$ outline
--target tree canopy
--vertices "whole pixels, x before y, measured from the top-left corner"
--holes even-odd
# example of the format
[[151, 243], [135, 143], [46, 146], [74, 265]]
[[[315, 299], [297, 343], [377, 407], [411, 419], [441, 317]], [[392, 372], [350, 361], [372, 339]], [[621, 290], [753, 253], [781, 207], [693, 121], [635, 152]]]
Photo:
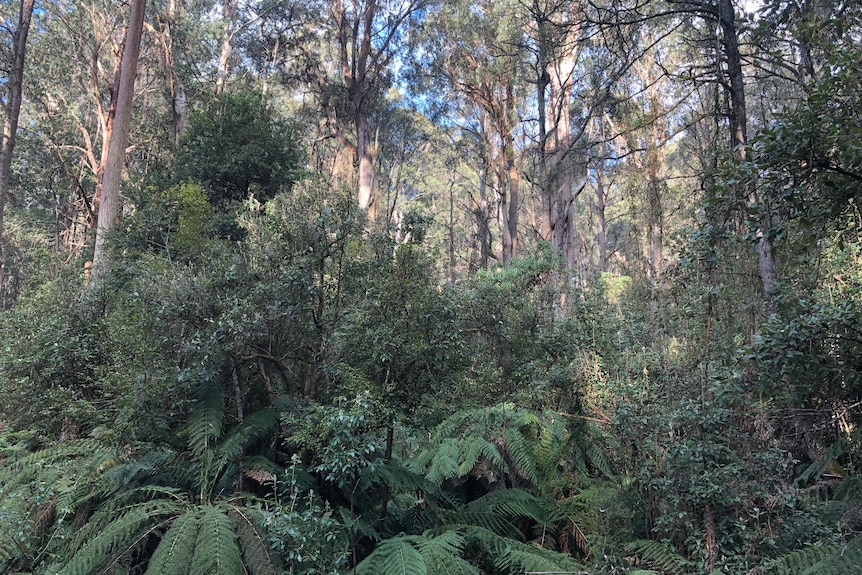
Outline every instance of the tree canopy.
[[0, 5], [0, 82], [5, 122], [0, 156], [0, 574], [382, 574], [797, 575], [862, 573], [862, 264], [862, 7], [852, 1], [616, 0], [393, 1], [136, 0], [123, 6], [104, 0], [16, 0]]

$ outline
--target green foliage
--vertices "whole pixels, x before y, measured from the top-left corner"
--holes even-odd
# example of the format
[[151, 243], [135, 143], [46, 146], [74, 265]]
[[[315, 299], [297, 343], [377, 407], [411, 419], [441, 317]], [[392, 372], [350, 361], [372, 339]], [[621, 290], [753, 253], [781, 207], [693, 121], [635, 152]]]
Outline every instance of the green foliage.
[[694, 563], [679, 555], [665, 545], [659, 542], [646, 540], [640, 540], [630, 543], [627, 547], [627, 549], [645, 561], [660, 568], [662, 573], [669, 575], [690, 575], [695, 567]]
[[351, 400], [340, 398], [334, 406], [316, 406], [297, 419], [290, 418], [285, 422], [294, 430], [287, 443], [295, 450], [306, 450], [312, 457], [310, 469], [319, 474], [326, 481], [334, 483], [341, 488], [351, 488], [355, 483], [362, 469], [380, 463], [384, 449], [374, 431], [379, 425], [376, 420], [372, 404], [367, 393], [358, 395]]
[[243, 201], [252, 193], [258, 201], [265, 201], [275, 196], [278, 191], [289, 188], [298, 178], [304, 159], [298, 127], [280, 117], [260, 95], [252, 93], [229, 93], [212, 99], [191, 114], [173, 162], [173, 179], [177, 182], [194, 181], [206, 187], [211, 203], [221, 208], [230, 202]]
[[209, 251], [212, 236], [219, 237], [214, 212], [206, 191], [200, 183], [188, 181], [160, 189], [154, 185], [138, 191], [133, 195], [135, 210], [132, 216], [123, 220], [123, 233], [114, 239], [119, 250], [133, 249], [163, 254], [170, 261], [195, 261]]

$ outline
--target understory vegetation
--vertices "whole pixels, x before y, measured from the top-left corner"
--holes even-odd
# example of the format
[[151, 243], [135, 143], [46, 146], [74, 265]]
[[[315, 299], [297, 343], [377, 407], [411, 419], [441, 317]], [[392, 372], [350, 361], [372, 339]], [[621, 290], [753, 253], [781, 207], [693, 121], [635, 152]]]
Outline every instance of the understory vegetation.
[[[147, 2], [130, 144], [121, 146], [122, 208], [110, 226], [97, 225], [107, 151], [128, 35], [115, 3], [56, 1], [36, 7], [26, 1], [0, 6], [5, 38], [0, 57], [12, 64], [28, 4], [34, 24], [27, 81], [17, 144], [0, 206], [0, 575], [512, 575], [547, 573], [590, 575], [853, 575], [862, 573], [862, 11], [854, 2], [763, 2], [756, 15], [726, 0], [657, 2], [339, 2]], [[105, 232], [105, 260], [94, 263], [94, 245]], [[2, 69], [9, 94], [14, 72]]]

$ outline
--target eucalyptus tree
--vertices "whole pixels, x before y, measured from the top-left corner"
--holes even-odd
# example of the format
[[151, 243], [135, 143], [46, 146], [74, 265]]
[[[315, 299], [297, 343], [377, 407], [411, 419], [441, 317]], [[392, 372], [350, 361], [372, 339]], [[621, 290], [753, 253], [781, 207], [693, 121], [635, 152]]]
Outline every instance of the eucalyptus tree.
[[130, 9], [129, 23], [124, 43], [122, 58], [115, 87], [117, 104], [114, 114], [114, 125], [109, 142], [102, 179], [101, 201], [99, 207], [93, 262], [93, 279], [103, 275], [109, 270], [104, 248], [106, 236], [116, 223], [120, 210], [120, 191], [126, 154], [126, 146], [131, 126], [132, 110], [143, 26], [146, 0], [133, 0]]
[[296, 7], [273, 7], [273, 18], [282, 17], [281, 25], [268, 25], [270, 38], [262, 51], [268, 62], [264, 67], [271, 68], [273, 62], [279, 62], [285, 75], [299, 77], [313, 94], [325, 125], [321, 140], [332, 139], [353, 158], [358, 206], [374, 220], [380, 206], [375, 189], [377, 181], [377, 152], [378, 126], [374, 125], [375, 115], [383, 109], [382, 98], [391, 85], [396, 61], [401, 64], [411, 57], [401, 50], [411, 25], [420, 19], [431, 0], [411, 0], [404, 2], [389, 0], [360, 0], [349, 2], [342, 0], [319, 0]]
[[[33, 167], [28, 173], [28, 203], [49, 206], [56, 214], [57, 235], [66, 239], [58, 243], [78, 255], [96, 224], [101, 196], [101, 183], [107, 160], [109, 140], [113, 131], [117, 100], [116, 85], [126, 25], [125, 15], [110, 3], [99, 0], [72, 3], [60, 0], [47, 4], [35, 14], [41, 32], [31, 45], [31, 56], [40, 62], [39, 71], [28, 84], [22, 114], [27, 120], [21, 135], [28, 146], [28, 164]], [[144, 81], [138, 83], [133, 101], [136, 108], [148, 117], [147, 122], [137, 122], [132, 126], [129, 144], [124, 151], [124, 167], [134, 170], [154, 161], [157, 149], [163, 149], [170, 115], [168, 102], [159, 88], [163, 77], [158, 71], [158, 55], [149, 40], [155, 37], [145, 33], [139, 63]], [[49, 181], [35, 181], [38, 173], [58, 170], [63, 174]], [[150, 14], [155, 20], [164, 16], [155, 11]], [[149, 27], [158, 28], [158, 23], [149, 22]]]
[[573, 117], [574, 97], [580, 77], [579, 62], [586, 35], [586, 26], [583, 3], [554, 0], [534, 0], [525, 6], [529, 19], [526, 42], [531, 57], [536, 91], [538, 176], [535, 183], [540, 195], [540, 236], [565, 257], [569, 271], [575, 266], [575, 200], [580, 191], [575, 189], [575, 183], [580, 175], [583, 180], [583, 161], [579, 162], [576, 146], [578, 132], [583, 133], [583, 122], [576, 125]]
[[499, 259], [506, 266], [518, 252], [521, 202], [521, 168], [523, 147], [518, 145], [517, 138], [521, 125], [520, 118], [526, 91], [520, 71], [521, 17], [520, 6], [515, 2], [470, 4], [458, 2], [440, 8], [429, 15], [429, 30], [433, 30], [421, 47], [427, 60], [424, 64], [435, 81], [444, 80], [452, 96], [461, 97], [479, 110], [477, 128], [487, 149], [481, 157], [487, 163], [479, 168], [480, 173], [487, 172], [493, 176], [495, 205], [500, 241]]
[[22, 100], [26, 47], [34, 5], [33, 0], [21, 0], [17, 24], [11, 32], [11, 49], [4, 101], [4, 122], [2, 136], [0, 143], [0, 309], [5, 308], [5, 272], [7, 251], [3, 233], [5, 207], [10, 186], [12, 159], [17, 132], [19, 116]]

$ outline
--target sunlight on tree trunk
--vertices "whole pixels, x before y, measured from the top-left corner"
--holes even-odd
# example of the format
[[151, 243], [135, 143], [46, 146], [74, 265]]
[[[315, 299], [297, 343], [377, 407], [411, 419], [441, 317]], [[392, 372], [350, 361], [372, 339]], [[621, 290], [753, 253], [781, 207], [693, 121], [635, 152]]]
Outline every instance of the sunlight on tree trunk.
[[107, 274], [109, 267], [105, 250], [106, 235], [114, 226], [119, 216], [120, 208], [120, 191], [125, 161], [127, 143], [130, 130], [135, 83], [142, 33], [146, 0], [133, 0], [131, 4], [129, 26], [124, 45], [119, 82], [117, 89], [117, 110], [114, 122], [114, 127], [109, 144], [106, 164], [102, 184], [102, 197], [99, 208], [97, 229], [92, 268], [92, 280], [98, 279]]
[[18, 24], [12, 35], [12, 50], [10, 66], [6, 82], [5, 113], [2, 140], [0, 144], [0, 309], [6, 309], [6, 294], [5, 283], [7, 256], [7, 240], [4, 236], [5, 210], [10, 185], [12, 160], [22, 100], [26, 45], [34, 6], [34, 0], [23, 0], [20, 8]]

